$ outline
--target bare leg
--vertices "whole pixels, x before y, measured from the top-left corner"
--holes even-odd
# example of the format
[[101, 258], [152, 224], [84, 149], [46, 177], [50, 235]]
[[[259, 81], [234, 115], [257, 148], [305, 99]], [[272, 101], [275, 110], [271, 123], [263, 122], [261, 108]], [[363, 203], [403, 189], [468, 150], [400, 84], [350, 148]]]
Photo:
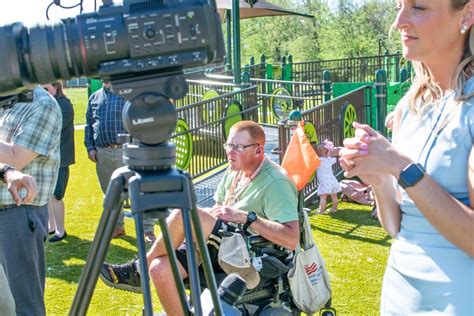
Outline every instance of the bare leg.
[[49, 217], [48, 224], [48, 232], [53, 232], [53, 234], [56, 230], [56, 223], [54, 217], [52, 207], [53, 209], [52, 201], [52, 199], [48, 204], [48, 213]]
[[335, 212], [337, 211], [338, 203], [338, 198], [337, 193], [333, 193], [332, 195], [331, 193], [332, 205], [331, 212]]
[[62, 200], [57, 200], [54, 196], [49, 203], [50, 219], [52, 215], [53, 219], [54, 218], [56, 234], [59, 237], [63, 236], [65, 232], [64, 222], [65, 220], [65, 212], [64, 201]]
[[[149, 267], [151, 278], [158, 296], [160, 299], [161, 304], [167, 315], [174, 315], [178, 316], [183, 314], [176, 285], [173, 277], [172, 276], [172, 271], [168, 256], [164, 256], [158, 257], [153, 259]], [[180, 263], [178, 261], [178, 269], [183, 279], [187, 277], [187, 273]]]
[[[167, 315], [182, 315], [181, 307], [176, 286], [173, 279], [170, 265], [162, 235], [160, 234], [147, 254], [147, 261], [150, 275], [161, 303]], [[174, 210], [169, 216], [167, 222], [168, 227], [175, 250], [183, 243], [185, 236], [181, 213], [181, 210]], [[216, 219], [207, 212], [198, 208], [198, 213], [203, 232], [206, 239], [211, 233], [216, 221]], [[178, 268], [182, 278], [187, 277], [187, 273], [179, 263]]]
[[326, 207], [327, 201], [327, 194], [323, 194], [325, 195], [320, 195], [320, 204], [319, 213], [324, 213]]

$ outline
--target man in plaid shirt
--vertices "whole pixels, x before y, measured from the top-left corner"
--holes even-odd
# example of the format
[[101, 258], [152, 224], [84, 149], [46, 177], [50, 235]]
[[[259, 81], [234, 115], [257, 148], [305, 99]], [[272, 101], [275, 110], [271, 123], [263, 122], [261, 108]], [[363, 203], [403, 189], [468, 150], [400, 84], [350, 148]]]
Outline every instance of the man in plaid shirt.
[[28, 103], [11, 101], [0, 108], [0, 160], [35, 178], [37, 185], [37, 196], [29, 203], [18, 206], [10, 193], [6, 184], [0, 181], [0, 263], [3, 267], [11, 289], [16, 307], [16, 314], [23, 315], [45, 315], [44, 295], [45, 279], [45, 265], [44, 242], [48, 234], [48, 203], [52, 196], [56, 182], [60, 157], [59, 153], [61, 120], [61, 111], [56, 101], [42, 87], [37, 87], [33, 92], [33, 101]]
[[[111, 83], [104, 80], [103, 87], [90, 96], [86, 115], [85, 138], [85, 143], [88, 153], [89, 159], [96, 164], [96, 170], [102, 191], [105, 195], [112, 173], [118, 168], [124, 166], [122, 158], [123, 153], [121, 144], [118, 139], [118, 133], [127, 133], [123, 125], [122, 118], [122, 110], [127, 101], [122, 98], [111, 91]], [[152, 244], [155, 240], [153, 220], [145, 218], [144, 223], [145, 241]], [[112, 237], [115, 238], [125, 235], [124, 222], [124, 215], [122, 211], [113, 233]]]

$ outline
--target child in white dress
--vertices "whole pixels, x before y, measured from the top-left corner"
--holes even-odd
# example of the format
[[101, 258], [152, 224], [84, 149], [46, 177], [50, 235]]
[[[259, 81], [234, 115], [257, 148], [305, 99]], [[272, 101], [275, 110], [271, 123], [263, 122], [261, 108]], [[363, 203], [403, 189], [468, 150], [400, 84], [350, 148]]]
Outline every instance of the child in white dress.
[[320, 203], [319, 212], [320, 214], [324, 213], [326, 207], [327, 201], [327, 197], [331, 195], [332, 205], [331, 212], [336, 212], [338, 204], [338, 198], [337, 194], [342, 191], [340, 184], [334, 175], [332, 166], [336, 163], [337, 159], [331, 156], [334, 149], [334, 146], [332, 142], [328, 140], [326, 140], [316, 148], [317, 153], [320, 159], [320, 165], [317, 170], [317, 174], [318, 184], [317, 193], [320, 198]]

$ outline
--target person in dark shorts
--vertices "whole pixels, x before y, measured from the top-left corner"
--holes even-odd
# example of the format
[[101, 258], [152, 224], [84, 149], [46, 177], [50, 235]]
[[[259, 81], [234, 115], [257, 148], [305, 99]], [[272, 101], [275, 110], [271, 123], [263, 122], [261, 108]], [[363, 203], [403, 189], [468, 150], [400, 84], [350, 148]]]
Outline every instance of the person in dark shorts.
[[54, 234], [49, 241], [54, 242], [62, 241], [67, 235], [64, 224], [65, 220], [65, 207], [63, 199], [65, 194], [69, 176], [69, 166], [75, 163], [74, 125], [74, 110], [71, 102], [64, 93], [61, 80], [56, 82], [42, 86], [56, 99], [61, 109], [62, 115], [61, 142], [60, 145], [60, 153], [61, 157], [57, 183], [55, 188], [53, 197], [48, 205], [49, 215], [49, 234]]

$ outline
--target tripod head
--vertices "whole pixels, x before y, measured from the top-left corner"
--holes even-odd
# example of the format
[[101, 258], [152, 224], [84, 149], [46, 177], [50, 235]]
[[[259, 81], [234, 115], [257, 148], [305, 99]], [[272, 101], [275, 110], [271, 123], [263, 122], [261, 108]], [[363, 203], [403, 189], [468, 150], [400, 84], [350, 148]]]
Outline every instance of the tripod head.
[[187, 91], [187, 83], [180, 72], [162, 76], [151, 75], [116, 79], [112, 77], [111, 82], [116, 93], [128, 101], [123, 110], [122, 120], [125, 128], [129, 133], [124, 148], [123, 155], [124, 163], [133, 170], [156, 170], [168, 168], [175, 164], [176, 158], [176, 148], [174, 144], [168, 141], [177, 126], [177, 115], [176, 110], [170, 99], [178, 99], [184, 97]]

